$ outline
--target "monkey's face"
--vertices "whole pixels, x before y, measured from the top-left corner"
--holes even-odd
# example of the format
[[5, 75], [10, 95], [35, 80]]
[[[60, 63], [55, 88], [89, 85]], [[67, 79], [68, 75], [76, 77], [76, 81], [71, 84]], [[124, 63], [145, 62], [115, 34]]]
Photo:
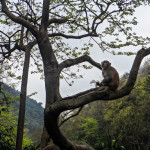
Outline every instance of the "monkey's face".
[[103, 61], [102, 64], [102, 68], [105, 70], [110, 66], [110, 62], [108, 61]]

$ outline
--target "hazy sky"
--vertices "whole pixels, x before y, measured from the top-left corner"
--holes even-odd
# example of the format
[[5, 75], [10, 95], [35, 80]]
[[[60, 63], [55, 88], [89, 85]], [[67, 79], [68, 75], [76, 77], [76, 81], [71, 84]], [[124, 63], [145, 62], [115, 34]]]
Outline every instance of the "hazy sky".
[[[75, 80], [75, 84], [74, 82], [73, 86], [70, 86], [63, 80], [60, 81], [60, 93], [63, 95], [61, 96], [66, 96], [74, 94], [78, 92], [82, 92], [84, 90], [89, 89], [94, 87], [94, 83], [92, 86], [90, 83], [90, 81], [94, 79], [97, 80], [102, 80], [101, 71], [95, 68], [94, 68], [90, 70], [82, 70], [81, 74], [83, 74], [84, 75], [82, 79], [78, 80]], [[96, 61], [100, 63], [101, 61], [106, 60], [106, 59], [110, 61], [112, 65], [113, 66], [117, 69], [121, 77], [125, 72], [129, 72], [130, 70], [135, 56], [115, 56], [111, 54], [107, 53], [103, 53], [96, 43], [95, 43], [93, 48], [91, 48], [91, 57]], [[135, 17], [136, 16], [139, 23], [134, 29], [134, 30], [137, 34], [145, 37], [150, 35], [150, 21], [149, 17], [150, 13], [150, 6], [141, 6], [143, 7], [137, 9]], [[45, 103], [45, 90], [44, 81], [42, 80], [40, 80], [40, 76], [38, 75], [31, 75], [29, 76], [28, 85], [28, 94], [30, 94], [35, 91], [38, 92], [35, 96], [31, 97], [33, 98], [39, 102], [42, 102], [44, 107]], [[119, 50], [122, 51], [120, 50], [126, 51], [131, 51], [131, 50], [135, 52], [141, 48], [140, 46], [138, 47], [126, 47]], [[79, 45], [80, 47], [80, 43], [86, 41], [86, 39], [81, 39], [83, 40], [76, 40], [76, 42], [72, 41], [72, 47], [75, 42], [75, 46]]]

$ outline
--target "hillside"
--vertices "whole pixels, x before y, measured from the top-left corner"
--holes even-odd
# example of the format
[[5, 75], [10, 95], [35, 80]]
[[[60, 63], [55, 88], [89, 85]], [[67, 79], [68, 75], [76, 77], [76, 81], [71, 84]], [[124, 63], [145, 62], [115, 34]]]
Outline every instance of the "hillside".
[[[43, 115], [44, 109], [41, 105], [41, 103], [37, 103], [37, 101], [30, 98], [27, 98], [26, 101], [26, 106], [25, 121], [26, 125], [25, 123], [25, 129], [29, 132], [27, 132], [30, 138], [32, 138], [35, 142], [39, 141], [40, 137], [39, 135], [40, 135], [42, 130], [43, 124]], [[9, 95], [12, 95], [12, 97], [18, 97], [20, 95], [19, 91], [18, 91], [11, 87], [3, 83], [2, 88], [5, 93]], [[11, 104], [15, 107], [15, 109], [18, 114], [19, 108], [19, 99], [18, 99]], [[38, 137], [36, 136], [34, 135], [38, 135]]]

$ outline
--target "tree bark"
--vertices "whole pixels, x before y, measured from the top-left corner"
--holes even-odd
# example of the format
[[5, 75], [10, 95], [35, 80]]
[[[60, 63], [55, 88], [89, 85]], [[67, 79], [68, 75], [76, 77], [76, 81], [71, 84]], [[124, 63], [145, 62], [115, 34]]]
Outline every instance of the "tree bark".
[[30, 53], [31, 49], [30, 47], [26, 47], [25, 58], [23, 71], [22, 80], [21, 90], [20, 97], [20, 102], [19, 113], [18, 122], [17, 133], [16, 146], [16, 150], [20, 150], [22, 149], [23, 137], [24, 123], [25, 117], [25, 113], [26, 97], [27, 84], [28, 78], [29, 65], [30, 59]]
[[[58, 63], [52, 49], [52, 47], [46, 32], [43, 30], [41, 30], [41, 31], [38, 38], [38, 44], [42, 58], [43, 62], [44, 69], [45, 81], [46, 99], [46, 107], [61, 99], [60, 93], [59, 90], [59, 82], [60, 70], [58, 68]], [[45, 128], [46, 127], [43, 127], [43, 131], [41, 139], [40, 148], [47, 146], [51, 137], [48, 134]]]
[[22, 79], [21, 89], [20, 98], [19, 114], [18, 121], [17, 133], [16, 144], [16, 150], [20, 150], [22, 149], [23, 135], [24, 126], [25, 114], [26, 97], [27, 86], [28, 78], [29, 67], [30, 59], [30, 52], [32, 48], [36, 43], [36, 40], [32, 41], [34, 42], [27, 43], [29, 44], [25, 46], [22, 45], [21, 47], [25, 50], [25, 57], [23, 70]]
[[45, 127], [45, 126], [44, 124], [42, 132], [41, 139], [39, 147], [39, 149], [42, 149], [46, 147], [47, 145], [48, 147], [48, 145], [51, 141], [51, 139]]

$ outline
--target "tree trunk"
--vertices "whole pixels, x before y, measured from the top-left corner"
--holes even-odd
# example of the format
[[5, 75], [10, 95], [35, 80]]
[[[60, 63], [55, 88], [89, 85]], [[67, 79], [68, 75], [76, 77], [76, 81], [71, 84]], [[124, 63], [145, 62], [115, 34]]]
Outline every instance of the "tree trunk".
[[[59, 116], [59, 112], [57, 113], [58, 112], [53, 113], [53, 108], [47, 107], [45, 110], [44, 117], [44, 121], [46, 128], [48, 132], [51, 136], [53, 140], [54, 144], [55, 144], [62, 150], [76, 150], [76, 149], [71, 142], [68, 141], [63, 135], [60, 130], [58, 126], [58, 121], [57, 121]], [[50, 108], [51, 110], [48, 109]]]
[[18, 122], [17, 133], [16, 146], [16, 150], [20, 150], [22, 149], [23, 137], [24, 123], [25, 117], [25, 113], [26, 97], [26, 91], [27, 87], [28, 73], [29, 68], [30, 54], [30, 50], [32, 49], [27, 46], [26, 48], [25, 57], [23, 72], [22, 79], [21, 91], [20, 96], [20, 100], [19, 115]]
[[46, 97], [46, 106], [44, 116], [44, 121], [45, 125], [50, 124], [50, 126], [45, 126], [47, 131], [50, 136], [48, 137], [46, 131], [45, 133], [45, 128], [43, 131], [42, 138], [40, 146], [41, 146], [40, 148], [47, 146], [48, 143], [44, 143], [47, 141], [49, 141], [49, 139], [45, 139], [50, 137], [53, 139], [54, 144], [58, 145], [62, 150], [75, 150], [73, 145], [64, 137], [59, 129], [58, 124], [58, 120], [59, 114], [54, 114], [52, 113], [47, 115], [46, 110], [50, 105], [57, 101], [61, 99], [60, 93], [59, 90], [59, 83], [60, 69], [58, 65], [58, 63], [53, 52], [52, 47], [48, 38], [48, 36], [46, 36], [46, 33], [41, 33], [39, 40], [38, 38], [38, 43], [41, 54], [43, 61], [44, 71], [45, 79]]
[[[48, 38], [47, 34], [45, 32], [41, 32], [41, 33], [38, 39], [38, 44], [43, 61], [44, 70], [45, 80], [46, 98], [46, 104], [45, 108], [51, 104], [62, 98], [61, 97], [59, 91], [59, 77], [60, 73], [58, 69], [58, 63], [53, 52], [52, 47]], [[40, 146], [40, 148], [43, 148], [47, 146], [50, 141], [50, 137], [47, 132], [44, 125], [43, 129]]]
[[39, 147], [42, 149], [46, 147], [51, 141], [51, 139], [45, 127], [45, 126], [44, 124], [42, 132], [41, 139]]

